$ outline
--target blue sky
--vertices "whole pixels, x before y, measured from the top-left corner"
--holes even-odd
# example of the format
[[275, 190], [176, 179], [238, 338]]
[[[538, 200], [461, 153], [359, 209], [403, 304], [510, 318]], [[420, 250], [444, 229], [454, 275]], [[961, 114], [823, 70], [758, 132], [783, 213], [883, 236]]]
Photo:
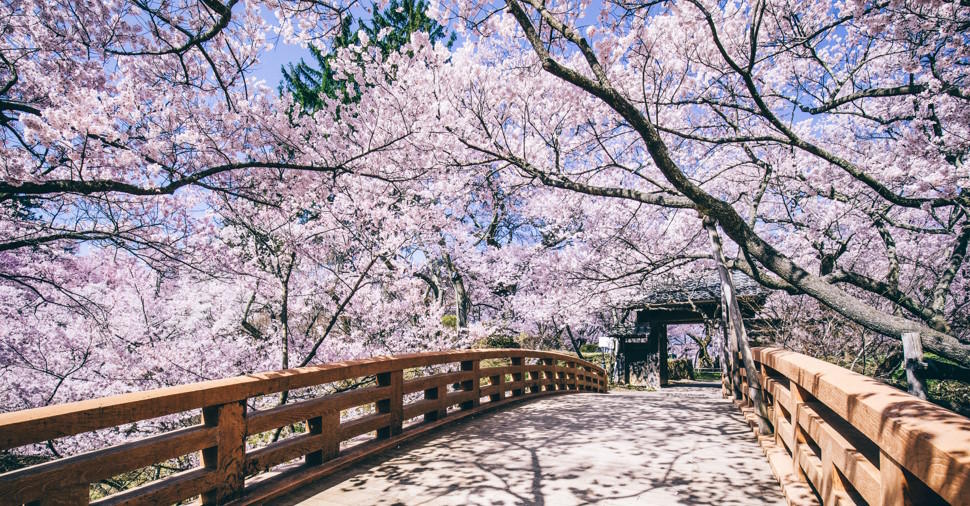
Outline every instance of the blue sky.
[[[262, 55], [259, 66], [254, 70], [253, 74], [257, 79], [264, 80], [267, 85], [275, 89], [282, 80], [282, 73], [281, 68], [286, 64], [298, 62], [301, 58], [310, 59], [311, 55], [308, 49], [297, 45], [287, 44], [280, 38], [274, 41], [274, 46], [273, 50]], [[579, 24], [579, 29], [595, 23], [602, 7], [602, 0], [592, 0], [586, 14]], [[263, 15], [267, 22], [276, 25], [276, 20], [272, 12], [263, 7]], [[369, 18], [366, 9], [353, 9], [352, 14], [357, 18]], [[457, 40], [456, 46], [461, 44], [461, 40]]]
[[[274, 46], [273, 50], [261, 56], [259, 66], [255, 68], [253, 74], [257, 79], [264, 80], [267, 85], [275, 89], [282, 79], [281, 67], [286, 64], [298, 62], [302, 58], [310, 58], [310, 53], [308, 49], [300, 46], [284, 43], [281, 37], [277, 37], [273, 42]], [[271, 11], [263, 7], [263, 17], [269, 23], [276, 25], [276, 20]]]

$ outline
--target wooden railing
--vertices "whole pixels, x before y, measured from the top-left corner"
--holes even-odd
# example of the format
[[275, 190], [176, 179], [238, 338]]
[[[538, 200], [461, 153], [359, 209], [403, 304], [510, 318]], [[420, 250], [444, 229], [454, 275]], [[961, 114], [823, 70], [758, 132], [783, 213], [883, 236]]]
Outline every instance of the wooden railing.
[[[200, 496], [204, 504], [258, 503], [329, 474], [349, 464], [449, 422], [509, 403], [546, 394], [588, 391], [603, 392], [608, 388], [604, 370], [595, 364], [565, 354], [515, 349], [423, 353], [367, 359], [251, 375], [0, 414], [0, 451], [154, 418], [202, 409], [200, 424], [139, 440], [0, 474], [0, 504], [89, 504], [92, 483], [201, 451], [200, 466], [97, 500], [93, 504], [169, 504]], [[376, 375], [374, 385], [257, 411], [246, 409], [252, 399], [266, 395]], [[247, 451], [247, 438], [298, 423], [305, 423], [305, 432]], [[261, 481], [249, 478], [297, 459], [304, 461]], [[369, 405], [371, 413], [351, 420], [341, 420], [341, 411]], [[341, 449], [341, 443], [368, 433], [377, 434], [372, 440]], [[420, 375], [423, 371], [452, 364], [454, 371]], [[501, 364], [497, 367], [481, 367], [482, 361]]]
[[[817, 359], [776, 348], [755, 348], [752, 353], [758, 367], [773, 435], [760, 437], [772, 467], [791, 503], [895, 505], [970, 504], [970, 420], [873, 379]], [[742, 378], [746, 416], [752, 427], [757, 428], [756, 411], [747, 398], [746, 378]]]

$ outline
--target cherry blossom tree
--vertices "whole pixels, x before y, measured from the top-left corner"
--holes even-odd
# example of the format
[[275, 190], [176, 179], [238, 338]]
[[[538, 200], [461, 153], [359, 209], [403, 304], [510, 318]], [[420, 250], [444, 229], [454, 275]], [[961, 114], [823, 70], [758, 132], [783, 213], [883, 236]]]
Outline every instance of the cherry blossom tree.
[[[605, 3], [600, 13], [588, 13], [583, 2], [502, 1], [441, 4], [438, 16], [471, 29], [482, 74], [457, 81], [458, 110], [449, 130], [484, 163], [508, 167], [546, 186], [670, 209], [687, 209], [713, 218], [738, 249], [732, 264], [767, 286], [812, 297], [856, 323], [890, 336], [919, 331], [926, 348], [968, 365], [970, 348], [961, 340], [966, 330], [965, 257], [970, 231], [966, 226], [967, 95], [965, 34], [969, 9], [956, 2], [744, 2], [660, 1], [641, 4]], [[505, 78], [483, 79], [499, 71]]]
[[654, 1], [637, 4], [479, 0], [433, 4], [431, 14], [462, 37], [451, 49], [418, 31], [396, 51], [383, 51], [359, 37], [334, 49], [326, 61], [334, 79], [352, 82], [353, 101], [322, 94], [312, 110], [298, 115], [293, 97], [253, 78], [253, 70], [276, 37], [326, 48], [354, 4], [316, 1], [37, 2], [23, 0], [0, 5], [0, 288], [2, 409], [16, 409], [116, 392], [387, 352], [465, 346], [489, 334], [547, 336], [566, 348], [600, 332], [650, 283], [715, 268], [702, 218], [713, 219], [726, 237], [730, 265], [785, 296], [808, 297], [872, 332], [893, 336], [918, 330], [927, 349], [968, 365], [967, 324], [967, 146], [966, 35], [968, 8], [954, 2], [752, 2]]

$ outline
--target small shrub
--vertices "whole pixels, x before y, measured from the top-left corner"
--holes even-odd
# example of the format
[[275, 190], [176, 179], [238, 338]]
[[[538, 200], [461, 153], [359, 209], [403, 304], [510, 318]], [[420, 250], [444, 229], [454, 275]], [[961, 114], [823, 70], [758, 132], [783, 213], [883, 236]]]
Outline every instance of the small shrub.
[[670, 359], [668, 362], [668, 378], [671, 380], [694, 379], [694, 371], [692, 363], [686, 359]]

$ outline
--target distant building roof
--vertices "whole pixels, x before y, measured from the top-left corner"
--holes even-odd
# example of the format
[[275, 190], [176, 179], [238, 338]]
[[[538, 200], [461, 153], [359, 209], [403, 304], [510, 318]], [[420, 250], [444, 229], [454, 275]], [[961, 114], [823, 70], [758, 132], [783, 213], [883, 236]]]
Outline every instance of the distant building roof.
[[[720, 317], [721, 286], [719, 277], [715, 271], [707, 275], [695, 276], [684, 279], [672, 279], [656, 283], [644, 291], [640, 297], [628, 303], [626, 309], [636, 312], [635, 320], [611, 326], [607, 331], [608, 336], [621, 338], [644, 337], [653, 323], [670, 324], [682, 324], [699, 323]], [[769, 292], [755, 281], [739, 271], [732, 271], [732, 277], [743, 318], [752, 318], [759, 312], [765, 301]]]
[[[703, 276], [694, 276], [684, 279], [673, 279], [658, 283], [645, 290], [641, 297], [632, 301], [627, 306], [631, 309], [648, 308], [669, 305], [697, 304], [707, 302], [719, 302], [721, 294], [721, 288], [719, 276], [715, 273]], [[734, 282], [736, 294], [739, 299], [764, 299], [770, 293], [754, 280], [739, 271], [731, 271], [732, 278]]]

